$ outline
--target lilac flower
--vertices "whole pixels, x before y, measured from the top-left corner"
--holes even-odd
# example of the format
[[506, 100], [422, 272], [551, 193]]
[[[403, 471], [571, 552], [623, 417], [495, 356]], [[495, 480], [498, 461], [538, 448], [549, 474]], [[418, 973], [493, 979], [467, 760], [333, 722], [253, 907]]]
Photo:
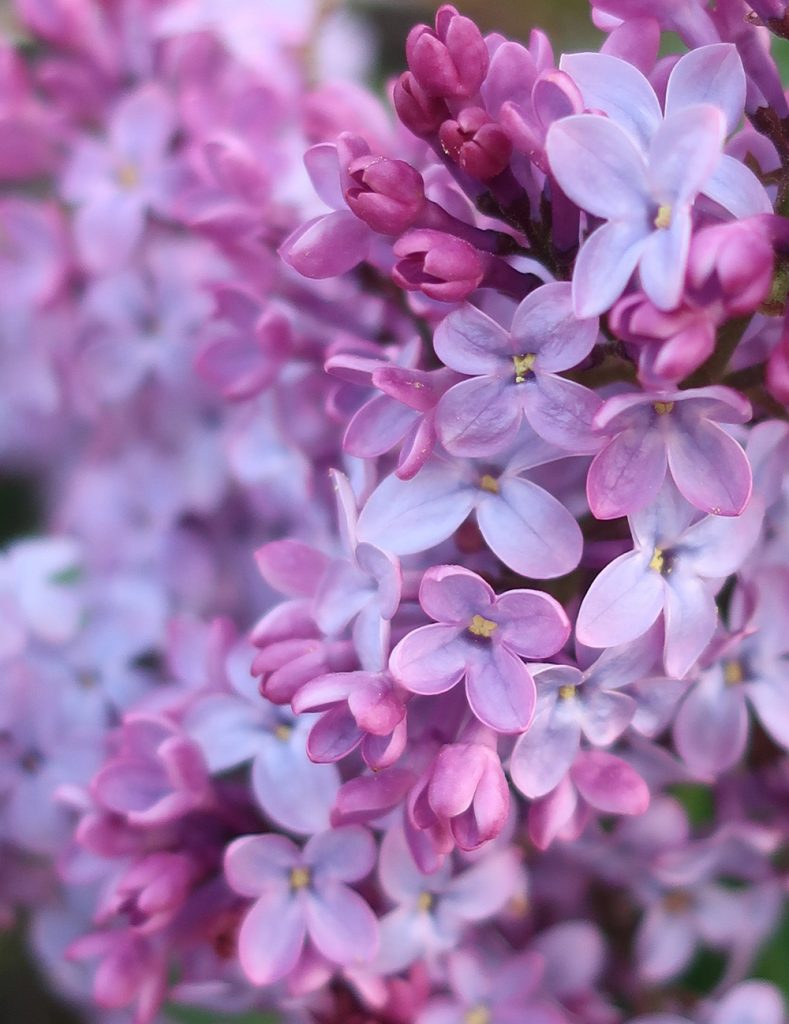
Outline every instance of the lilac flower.
[[637, 710], [636, 699], [619, 689], [647, 674], [654, 660], [654, 649], [652, 643], [607, 649], [584, 673], [571, 666], [537, 666], [533, 671], [538, 696], [535, 718], [530, 729], [518, 739], [511, 756], [510, 773], [517, 788], [530, 798], [542, 797], [556, 786], [573, 764], [583, 736], [593, 745], [608, 747], [626, 730]]
[[566, 773], [551, 791], [533, 802], [529, 808], [528, 821], [529, 835], [533, 843], [541, 850], [547, 849], [557, 837], [567, 842], [576, 839], [582, 834], [590, 819], [590, 808], [605, 814], [642, 815], [649, 805], [650, 791], [645, 781], [631, 765], [621, 758], [603, 751], [594, 750], [579, 753]]
[[375, 957], [378, 945], [377, 921], [367, 903], [345, 883], [359, 881], [372, 869], [375, 858], [375, 846], [368, 832], [356, 825], [317, 834], [301, 850], [282, 835], [245, 836], [228, 846], [224, 868], [231, 887], [239, 894], [257, 899], [244, 919], [239, 936], [239, 954], [243, 970], [254, 984], [264, 985], [284, 977], [295, 968], [308, 937], [321, 954], [334, 964], [356, 965], [368, 962]]
[[437, 354], [448, 367], [474, 377], [452, 387], [440, 401], [436, 421], [441, 441], [452, 454], [477, 456], [494, 454], [515, 440], [524, 412], [534, 430], [545, 439], [577, 453], [595, 449], [590, 427], [599, 400], [587, 389], [558, 375], [558, 371], [574, 367], [588, 355], [597, 340], [598, 324], [596, 319], [579, 320], [573, 315], [570, 284], [554, 283], [540, 287], [525, 298], [516, 310], [509, 333], [474, 306], [467, 305], [449, 315], [437, 329], [434, 340]]
[[243, 643], [230, 653], [227, 669], [231, 690], [224, 693], [209, 693], [196, 699], [183, 718], [183, 730], [197, 743], [205, 757], [208, 769], [213, 774], [222, 773], [251, 761], [251, 782], [256, 799], [266, 815], [280, 827], [299, 834], [309, 834], [327, 827], [331, 808], [339, 786], [339, 779], [332, 767], [313, 763], [307, 755], [306, 742], [311, 723], [306, 717], [296, 722], [291, 714], [268, 703], [260, 694], [255, 681], [249, 671], [250, 653]]
[[148, 85], [127, 96], [117, 107], [111, 117], [107, 144], [87, 139], [78, 143], [65, 174], [62, 191], [65, 198], [78, 206], [75, 229], [80, 254], [87, 267], [94, 269], [118, 268], [141, 240], [146, 214], [150, 210], [162, 214], [167, 212], [174, 182], [174, 165], [166, 156], [174, 129], [174, 111], [166, 94], [154, 85]]
[[384, 550], [360, 540], [357, 535], [356, 500], [347, 478], [335, 471], [332, 478], [337, 496], [342, 538], [349, 557], [331, 560], [317, 550], [295, 540], [274, 541], [257, 553], [258, 566], [266, 579], [284, 593], [312, 596], [315, 621], [324, 634], [330, 636], [340, 633], [349, 623], [354, 622], [354, 642], [361, 657], [373, 661], [387, 643], [388, 625], [399, 605], [402, 580], [399, 562]]
[[724, 578], [737, 570], [759, 537], [763, 513], [761, 502], [753, 497], [743, 514], [735, 519], [709, 516], [696, 521], [691, 508], [668, 483], [652, 504], [629, 520], [636, 548], [611, 562], [594, 581], [585, 597], [578, 615], [577, 635], [580, 642], [595, 647], [612, 646], [628, 642], [643, 634], [663, 611], [665, 626], [665, 668], [671, 676], [684, 676], [712, 638], [718, 616], [714, 596]]
[[597, 518], [606, 519], [637, 512], [653, 500], [662, 486], [667, 468], [681, 494], [698, 509], [715, 515], [738, 516], [745, 507], [751, 494], [751, 472], [748, 460], [740, 445], [716, 423], [722, 422], [746, 422], [751, 416], [751, 405], [734, 391], [719, 386], [653, 394], [625, 393], [606, 400], [594, 418], [595, 431], [611, 438], [593, 460], [587, 479], [587, 493], [591, 510]]
[[126, 818], [130, 822], [142, 825], [159, 824], [173, 821], [205, 803], [209, 798], [209, 785], [205, 763], [199, 750], [183, 733], [163, 719], [138, 713], [127, 715], [118, 735], [118, 749], [97, 774], [91, 787], [95, 799], [108, 810]]
[[488, 1024], [512, 1024], [525, 1018], [532, 1024], [562, 1024], [567, 1018], [542, 992], [543, 959], [538, 953], [526, 952], [511, 956], [502, 963], [487, 963], [465, 949], [450, 955], [448, 967], [452, 996], [433, 999], [417, 1018], [415, 1024], [474, 1024], [478, 1021]]
[[465, 677], [467, 698], [473, 712], [482, 723], [499, 732], [523, 732], [531, 722], [535, 701], [534, 683], [521, 657], [539, 658], [555, 653], [569, 636], [569, 623], [559, 603], [539, 591], [514, 590], [498, 597], [480, 577], [458, 566], [439, 566], [426, 571], [420, 586], [419, 602], [435, 623], [413, 631], [395, 647], [390, 660], [390, 669], [396, 680], [413, 692], [424, 694], [444, 693]]
[[761, 185], [742, 164], [722, 154], [724, 135], [733, 130], [742, 114], [745, 74], [733, 47], [721, 44], [698, 49], [676, 64], [668, 84], [665, 121], [651, 86], [632, 65], [606, 55], [581, 54], [562, 64], [580, 86], [587, 107], [609, 114], [608, 118], [584, 114], [564, 119], [550, 128], [546, 145], [551, 169], [567, 195], [589, 213], [606, 221], [581, 248], [573, 280], [573, 298], [578, 315], [591, 316], [607, 310], [623, 290], [638, 265], [642, 288], [660, 310], [676, 308], [681, 298], [691, 232], [691, 208], [701, 192], [738, 216], [771, 211], [771, 205]]
[[401, 555], [430, 549], [452, 534], [474, 510], [481, 533], [494, 554], [515, 571], [532, 578], [548, 578], [570, 572], [580, 561], [582, 538], [577, 523], [564, 506], [546, 490], [524, 477], [525, 470], [554, 461], [564, 453], [535, 436], [529, 428], [521, 428], [519, 441], [504, 465], [456, 460], [431, 459], [413, 480], [403, 481], [393, 475], [384, 479], [369, 497], [359, 517], [358, 530], [360, 539], [373, 544], [385, 544], [390, 551]]
[[378, 868], [382, 890], [397, 905], [380, 919], [381, 947], [373, 969], [383, 974], [398, 972], [421, 956], [434, 954], [455, 947], [464, 929], [471, 923], [483, 920], [499, 913], [522, 887], [522, 870], [514, 849], [493, 850], [453, 877], [449, 862], [427, 877], [418, 869], [409, 850], [402, 828], [395, 826], [388, 831], [382, 843]]
[[781, 747], [789, 748], [789, 706], [787, 699], [786, 660], [789, 653], [789, 641], [773, 609], [783, 606], [789, 595], [786, 570], [778, 568], [762, 571], [753, 584], [758, 600], [752, 615], [746, 619], [746, 600], [739, 592], [731, 614], [742, 620], [738, 632], [716, 650], [714, 662], [706, 666], [689, 690], [678, 711], [673, 726], [674, 743], [685, 762], [700, 776], [713, 776], [731, 767], [739, 761], [745, 749], [749, 733], [748, 704], [752, 707], [763, 728]]

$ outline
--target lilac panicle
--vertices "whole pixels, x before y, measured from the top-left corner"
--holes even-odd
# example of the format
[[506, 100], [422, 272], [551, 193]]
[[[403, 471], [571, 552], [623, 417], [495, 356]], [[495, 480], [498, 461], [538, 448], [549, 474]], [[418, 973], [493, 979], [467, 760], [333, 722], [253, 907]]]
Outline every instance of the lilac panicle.
[[[0, 488], [7, 506], [0, 575], [0, 929], [24, 938], [43, 983], [95, 1024], [153, 1024], [190, 1014], [317, 1024], [780, 1024], [787, 1012], [774, 985], [748, 977], [775, 959], [789, 833], [789, 584], [789, 344], [787, 302], [789, 111], [770, 37], [789, 38], [786, 4], [777, 0], [591, 0], [601, 51], [560, 54], [539, 28], [520, 44], [445, 5], [408, 35], [401, 73], [383, 94], [370, 90], [380, 41], [351, 5], [302, 0], [15, 0], [0, 58]], [[697, 954], [721, 958], [713, 985], [687, 972]]]

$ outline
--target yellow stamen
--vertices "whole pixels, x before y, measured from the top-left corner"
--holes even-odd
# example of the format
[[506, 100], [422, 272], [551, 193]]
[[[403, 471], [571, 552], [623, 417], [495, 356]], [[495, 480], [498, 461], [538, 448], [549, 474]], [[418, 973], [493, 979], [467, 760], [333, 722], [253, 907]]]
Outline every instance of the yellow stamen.
[[425, 912], [429, 911], [433, 904], [433, 894], [427, 891], [423, 891], [419, 896], [417, 902], [417, 907], [420, 911]]
[[653, 406], [658, 415], [662, 416], [670, 413], [673, 409], [675, 404], [672, 400], [671, 402], [655, 401]]
[[649, 568], [659, 573], [663, 571], [665, 559], [663, 551], [659, 548], [655, 548], [653, 555], [649, 563]]
[[490, 1024], [492, 1018], [489, 1010], [485, 1007], [481, 1005], [469, 1010], [464, 1017], [464, 1024]]
[[724, 666], [724, 681], [729, 686], [737, 685], [743, 682], [744, 678], [744, 674], [742, 666], [740, 662], [735, 660], [731, 660], [726, 662]]
[[678, 889], [666, 893], [663, 897], [662, 902], [665, 910], [671, 913], [681, 913], [687, 911], [692, 904], [692, 900], [689, 894], [685, 891]]
[[277, 726], [274, 730], [275, 737], [283, 742], [289, 739], [292, 731], [292, 727], [283, 723]]
[[498, 626], [496, 622], [489, 620], [478, 614], [475, 614], [472, 619], [468, 627], [468, 631], [474, 635], [484, 638], [489, 639]]
[[561, 699], [565, 700], [572, 699], [576, 693], [576, 686], [571, 684], [567, 684], [560, 687], [558, 692]]
[[133, 189], [140, 183], [140, 177], [137, 169], [132, 163], [126, 163], [121, 166], [117, 173], [117, 179], [122, 187], [128, 189]]
[[290, 877], [290, 889], [296, 891], [306, 888], [310, 883], [311, 879], [310, 870], [304, 867], [296, 867], [291, 870]]
[[660, 204], [657, 214], [654, 220], [654, 226], [659, 229], [667, 229], [670, 227], [672, 220], [672, 208], [670, 204]]
[[516, 917], [521, 918], [525, 917], [531, 907], [528, 899], [525, 894], [520, 893], [510, 899], [505, 907], [509, 913]]
[[532, 353], [521, 355], [513, 356], [513, 361], [515, 372], [515, 383], [522, 383], [526, 380], [526, 376], [531, 370], [536, 359], [536, 354]]
[[495, 494], [499, 493], [499, 484], [496, 478], [489, 474], [484, 474], [479, 481], [479, 485], [482, 490]]

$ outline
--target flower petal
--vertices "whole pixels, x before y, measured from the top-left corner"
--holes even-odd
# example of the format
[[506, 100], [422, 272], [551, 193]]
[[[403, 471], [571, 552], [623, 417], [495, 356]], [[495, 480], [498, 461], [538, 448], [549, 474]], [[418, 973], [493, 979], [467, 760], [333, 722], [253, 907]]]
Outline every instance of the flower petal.
[[726, 120], [726, 136], [733, 134], [742, 118], [745, 103], [746, 79], [741, 58], [734, 43], [717, 43], [699, 47], [682, 56], [672, 70], [667, 86], [665, 106], [667, 117], [684, 108], [702, 103], [715, 105], [724, 113]]
[[606, 54], [594, 53], [564, 54], [560, 61], [560, 68], [568, 73], [580, 88], [586, 108], [602, 111], [628, 131], [645, 151], [662, 118], [660, 105], [654, 91], [646, 78], [629, 62]]
[[498, 645], [491, 645], [485, 653], [474, 659], [468, 664], [466, 689], [470, 707], [477, 718], [499, 733], [520, 733], [527, 729], [532, 719], [536, 702], [536, 690], [531, 676], [523, 662], [513, 654]]
[[635, 427], [624, 431], [616, 436], [596, 455], [589, 468], [586, 487], [590, 509], [597, 519], [610, 519], [630, 514], [644, 507], [655, 498], [664, 480], [666, 469], [666, 447], [661, 432], [649, 428], [645, 430]]
[[580, 561], [583, 539], [576, 520], [560, 502], [546, 491], [530, 481], [517, 478], [501, 478], [499, 494], [484, 493], [477, 506], [477, 518], [481, 533], [493, 552], [510, 568], [523, 575], [534, 578], [551, 578], [565, 574], [575, 568]]
[[423, 694], [442, 693], [454, 686], [464, 675], [466, 664], [463, 646], [458, 641], [459, 627], [440, 624], [432, 624], [415, 630], [402, 639], [393, 650], [390, 659], [389, 668], [395, 679], [411, 692]]
[[597, 229], [583, 244], [577, 258], [572, 283], [574, 304], [577, 316], [588, 317], [606, 312], [623, 293], [638, 263], [649, 234], [648, 226], [640, 221], [613, 221]]
[[606, 219], [634, 219], [640, 216], [649, 204], [645, 157], [630, 134], [614, 121], [598, 115], [582, 114], [561, 119], [550, 127], [546, 141], [546, 149], [551, 169], [565, 194], [581, 208], [594, 215]]
[[695, 421], [687, 420], [670, 433], [668, 440], [668, 464], [677, 487], [686, 499], [705, 512], [726, 516], [739, 516], [748, 502], [752, 488], [752, 475], [749, 461], [742, 448], [723, 428], [707, 420], [700, 419]]
[[256, 985], [266, 985], [285, 977], [297, 963], [304, 944], [306, 925], [303, 908], [291, 895], [289, 888], [285, 887], [281, 890], [267, 894], [255, 903], [245, 917], [239, 933], [239, 958], [244, 973]]
[[509, 335], [496, 321], [469, 303], [452, 312], [440, 323], [435, 332], [433, 341], [436, 354], [445, 365], [459, 372], [471, 375], [494, 374], [515, 352]]
[[465, 456], [484, 456], [495, 453], [510, 445], [517, 435], [522, 416], [522, 410], [518, 389], [513, 380], [500, 377], [478, 377], [455, 384], [440, 399], [436, 414], [436, 426], [439, 437], [444, 446], [451, 454]]
[[320, 886], [316, 892], [308, 894], [306, 901], [306, 919], [310, 938], [320, 953], [332, 962], [347, 965], [367, 963], [377, 955], [379, 944], [378, 920], [368, 905], [356, 892], [341, 884], [333, 883]]
[[664, 598], [664, 584], [660, 574], [648, 568], [647, 559], [642, 552], [633, 552], [621, 556], [607, 566], [594, 580], [582, 603], [578, 616], [576, 631], [579, 642], [591, 647], [609, 647], [628, 642], [644, 634], [662, 611]]
[[579, 364], [591, 351], [597, 338], [599, 325], [596, 317], [581, 319], [575, 315], [572, 302], [572, 288], [570, 282], [554, 282], [542, 286], [533, 291], [523, 300], [515, 311], [511, 331], [515, 343], [521, 354], [534, 353], [538, 355], [537, 364], [542, 371], [552, 373], [571, 368]]

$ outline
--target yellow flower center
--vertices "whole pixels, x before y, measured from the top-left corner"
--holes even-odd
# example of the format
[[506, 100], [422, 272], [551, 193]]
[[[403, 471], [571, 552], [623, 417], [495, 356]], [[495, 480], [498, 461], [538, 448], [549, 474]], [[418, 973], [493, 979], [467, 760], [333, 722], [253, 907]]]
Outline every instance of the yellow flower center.
[[276, 738], [283, 742], [288, 740], [291, 734], [292, 730], [291, 726], [281, 723], [274, 730], [274, 734]]
[[137, 169], [132, 163], [126, 163], [119, 168], [117, 174], [118, 181], [123, 188], [128, 189], [133, 189], [140, 183], [140, 177]]
[[678, 889], [666, 893], [663, 897], [662, 902], [664, 907], [667, 912], [676, 914], [687, 911], [692, 906], [692, 900], [690, 895], [685, 891]]
[[667, 229], [670, 227], [672, 220], [672, 208], [670, 204], [661, 204], [658, 209], [657, 214], [654, 220], [654, 226], [659, 229]]
[[649, 563], [649, 568], [659, 573], [663, 571], [665, 560], [663, 551], [659, 548], [655, 548], [653, 555]]
[[309, 869], [304, 867], [296, 867], [291, 870], [290, 877], [290, 886], [291, 890], [296, 891], [306, 888], [310, 883], [311, 877]]
[[468, 631], [473, 635], [487, 639], [491, 637], [493, 633], [498, 627], [497, 623], [478, 614], [475, 614], [472, 619], [468, 627]]
[[499, 493], [499, 484], [496, 478], [489, 474], [485, 474], [480, 478], [479, 485], [482, 490], [495, 494]]
[[724, 681], [729, 686], [737, 685], [743, 682], [744, 678], [744, 674], [742, 666], [740, 662], [736, 660], [726, 661], [724, 668]]
[[531, 370], [536, 359], [536, 354], [531, 353], [521, 355], [513, 356], [513, 361], [515, 373], [515, 383], [518, 384], [522, 383], [526, 380], [526, 376]]
[[560, 687], [558, 692], [561, 699], [565, 700], [572, 699], [576, 693], [576, 686], [572, 684], [567, 684]]
[[492, 1019], [490, 1012], [485, 1006], [479, 1005], [469, 1010], [465, 1015], [463, 1019], [465, 1024], [490, 1024]]
[[417, 902], [417, 908], [423, 912], [428, 912], [432, 907], [434, 899], [433, 894], [427, 891], [423, 891], [419, 896]]
[[673, 409], [675, 404], [672, 400], [671, 402], [655, 401], [653, 406], [658, 415], [662, 416], [670, 413]]

